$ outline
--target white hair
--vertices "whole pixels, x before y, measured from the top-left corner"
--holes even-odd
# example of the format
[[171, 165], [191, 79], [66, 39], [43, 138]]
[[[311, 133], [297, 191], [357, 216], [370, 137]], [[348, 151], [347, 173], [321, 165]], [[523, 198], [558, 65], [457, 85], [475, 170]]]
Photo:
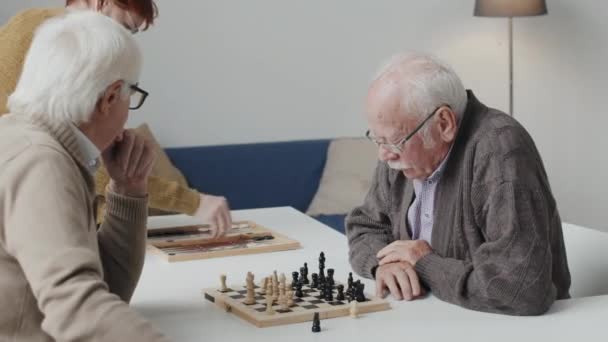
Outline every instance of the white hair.
[[[435, 57], [427, 54], [410, 52], [394, 55], [376, 74], [372, 83], [385, 79], [390, 79], [390, 84], [398, 88], [400, 96], [400, 107], [405, 114], [416, 117], [422, 120], [434, 110], [443, 105], [447, 105], [455, 112], [457, 122], [464, 114], [467, 102], [467, 94], [461, 80], [449, 65]], [[426, 125], [420, 132], [425, 146], [432, 145], [430, 138], [430, 125]]]
[[77, 124], [89, 121], [97, 103], [109, 85], [119, 80], [123, 80], [122, 95], [124, 99], [128, 96], [130, 85], [138, 82], [142, 61], [142, 54], [138, 45], [130, 33], [114, 20], [95, 11], [87, 10], [70, 10], [67, 14], [45, 21], [37, 30], [25, 60], [22, 73], [15, 90], [8, 100], [8, 107], [12, 113], [31, 116], [45, 115], [54, 121], [70, 121]]

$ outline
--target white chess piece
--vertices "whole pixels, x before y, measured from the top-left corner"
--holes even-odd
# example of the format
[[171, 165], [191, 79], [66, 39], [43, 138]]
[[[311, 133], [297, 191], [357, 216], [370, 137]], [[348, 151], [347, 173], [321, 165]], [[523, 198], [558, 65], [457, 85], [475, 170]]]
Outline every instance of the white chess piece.
[[273, 299], [272, 296], [267, 296], [266, 299], [267, 308], [266, 309], [266, 314], [271, 315], [275, 313], [274, 309], [272, 307], [273, 303]]
[[228, 290], [227, 286], [226, 285], [226, 280], [227, 276], [224, 274], [223, 273], [220, 277], [221, 285], [220, 292], [227, 292]]
[[246, 279], [247, 285], [246, 284], [247, 292], [247, 296], [245, 300], [244, 299], [244, 304], [250, 305], [255, 304], [255, 300], [254, 281], [254, 275], [250, 272], [248, 272], [247, 275]]
[[286, 292], [286, 305], [287, 307], [291, 307], [294, 306], [293, 294], [294, 294], [293, 290], [289, 289]]
[[356, 300], [352, 300], [350, 304], [350, 317], [353, 318], [358, 318], [358, 313], [359, 313], [357, 301]]
[[268, 278], [266, 277], [265, 277], [262, 282], [260, 288], [260, 294], [264, 295], [266, 294], [266, 290]]

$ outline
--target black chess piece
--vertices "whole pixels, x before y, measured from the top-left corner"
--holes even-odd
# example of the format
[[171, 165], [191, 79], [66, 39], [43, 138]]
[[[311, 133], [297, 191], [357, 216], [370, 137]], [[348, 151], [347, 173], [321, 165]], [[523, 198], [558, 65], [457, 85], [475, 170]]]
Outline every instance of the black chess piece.
[[299, 277], [299, 273], [297, 271], [293, 271], [295, 272], [292, 272], [292, 283], [291, 285], [292, 289], [295, 289], [296, 284], [300, 281], [298, 279]]
[[337, 289], [338, 293], [336, 299], [336, 300], [340, 301], [345, 300], [344, 292], [344, 286], [342, 284], [338, 284], [340, 285], [337, 285]]
[[319, 332], [321, 331], [319, 313], [317, 312], [315, 312], [313, 318], [312, 328], [312, 332]]
[[325, 263], [325, 256], [324, 252], [321, 252], [319, 258], [319, 263], [324, 265]]
[[354, 281], [353, 279], [352, 272], [349, 272], [348, 283], [347, 281], [348, 287], [348, 289], [352, 288], [352, 285]]
[[308, 275], [308, 271], [309, 271], [306, 261], [304, 264], [304, 267], [306, 275]]
[[359, 302], [365, 302], [366, 300], [364, 293], [364, 284], [362, 283], [358, 283], [356, 289], [356, 301]]
[[333, 292], [332, 287], [328, 284], [330, 283], [326, 283], [325, 286], [325, 295], [324, 297], [325, 301], [329, 302], [333, 301]]
[[304, 284], [309, 284], [309, 279], [308, 279], [305, 267], [301, 267], [300, 270], [300, 281]]
[[327, 270], [327, 281], [332, 287], [335, 283], [335, 282], [333, 278], [334, 274], [334, 269], [330, 268], [328, 269]]
[[311, 278], [312, 276], [312, 281], [310, 287], [313, 288], [318, 288], [319, 284], [319, 281], [318, 274], [314, 273], [312, 273]]
[[299, 282], [297, 283], [296, 284], [296, 289], [295, 296], [299, 298], [302, 298], [304, 295], [302, 289], [302, 285], [304, 285], [300, 282]]

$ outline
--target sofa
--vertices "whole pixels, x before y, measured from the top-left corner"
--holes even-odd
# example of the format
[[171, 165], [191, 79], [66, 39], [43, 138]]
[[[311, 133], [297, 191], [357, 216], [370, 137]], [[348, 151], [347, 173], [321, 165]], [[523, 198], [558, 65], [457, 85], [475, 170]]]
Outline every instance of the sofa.
[[201, 192], [225, 196], [230, 204], [231, 209], [245, 209], [284, 206], [290, 206], [308, 214], [339, 232], [344, 233], [344, 219], [349, 210], [362, 201], [370, 183], [375, 163], [375, 151], [373, 145], [361, 138], [326, 139], [209, 146], [166, 148], [165, 152], [174, 166], [182, 172], [189, 186]]

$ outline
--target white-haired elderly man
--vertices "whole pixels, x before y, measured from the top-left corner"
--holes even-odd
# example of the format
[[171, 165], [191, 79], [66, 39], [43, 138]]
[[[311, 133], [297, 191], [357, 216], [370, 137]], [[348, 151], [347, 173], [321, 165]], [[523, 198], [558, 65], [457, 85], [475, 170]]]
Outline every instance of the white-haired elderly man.
[[384, 297], [388, 291], [396, 299], [412, 299], [421, 295], [427, 286], [437, 298], [474, 310], [516, 315], [537, 315], [546, 312], [555, 300], [569, 297], [570, 278], [559, 215], [541, 158], [531, 137], [521, 125], [511, 117], [478, 101], [471, 91], [467, 91], [451, 68], [433, 57], [422, 54], [403, 54], [393, 58], [378, 74], [369, 88], [366, 105], [369, 128], [367, 137], [379, 146], [379, 159], [372, 185], [362, 205], [352, 210], [347, 219], [346, 226], [351, 266], [363, 277], [375, 277], [377, 294]]
[[[161, 333], [127, 306], [142, 270], [145, 251], [147, 199], [147, 183], [154, 157], [150, 144], [124, 127], [129, 111], [142, 105], [147, 93], [138, 86], [142, 54], [130, 32], [108, 17], [93, 11], [77, 11], [48, 20], [40, 27], [29, 50], [17, 88], [9, 99], [10, 114], [0, 118], [0, 255], [0, 302], [4, 309], [0, 314], [0, 341], [166, 341]], [[95, 222], [93, 175], [102, 157], [112, 179], [107, 189], [108, 208], [104, 222], [98, 229]]]

